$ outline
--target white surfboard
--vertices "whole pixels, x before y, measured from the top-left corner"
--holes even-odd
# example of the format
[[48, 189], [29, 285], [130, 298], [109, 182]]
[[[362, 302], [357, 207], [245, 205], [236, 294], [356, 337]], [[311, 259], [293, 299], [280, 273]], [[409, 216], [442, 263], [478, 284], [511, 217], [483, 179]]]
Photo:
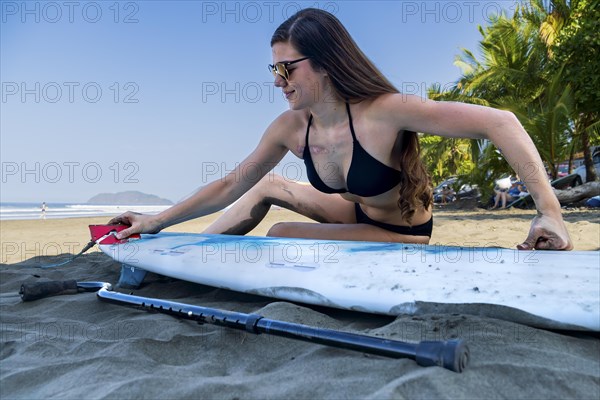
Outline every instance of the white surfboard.
[[600, 331], [600, 251], [563, 252], [557, 251], [519, 251], [501, 248], [461, 247], [383, 243], [176, 233], [160, 233], [124, 243], [100, 246], [102, 251], [133, 270], [140, 269], [175, 278], [226, 289], [280, 299], [343, 309], [390, 315], [438, 313], [464, 313], [499, 318], [544, 328]]

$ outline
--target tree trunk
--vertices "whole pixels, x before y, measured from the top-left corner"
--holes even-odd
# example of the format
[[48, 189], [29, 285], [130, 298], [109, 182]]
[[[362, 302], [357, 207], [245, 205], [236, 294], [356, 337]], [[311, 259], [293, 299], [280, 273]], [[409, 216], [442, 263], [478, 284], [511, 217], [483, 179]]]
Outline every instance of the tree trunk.
[[569, 157], [568, 164], [567, 175], [569, 175], [573, 173], [573, 159], [575, 151], [575, 147], [573, 146], [571, 146], [571, 148], [569, 152]]
[[592, 182], [598, 179], [597, 177], [592, 157], [589, 135], [587, 128], [590, 124], [590, 121], [593, 120], [590, 114], [586, 114], [581, 117], [579, 127], [584, 156], [584, 162], [586, 169], [586, 182]]
[[567, 204], [576, 202], [599, 195], [600, 195], [600, 182], [587, 182], [582, 185], [574, 187], [569, 189], [563, 190], [554, 189], [554, 193], [561, 204]]

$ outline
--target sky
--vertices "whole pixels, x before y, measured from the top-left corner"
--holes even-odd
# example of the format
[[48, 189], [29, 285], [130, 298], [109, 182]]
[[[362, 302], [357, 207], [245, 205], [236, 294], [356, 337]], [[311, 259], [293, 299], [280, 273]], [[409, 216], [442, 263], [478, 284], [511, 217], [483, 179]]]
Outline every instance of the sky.
[[[1, 1], [0, 72], [1, 83], [0, 136], [1, 181], [0, 202], [84, 202], [98, 193], [138, 190], [177, 202], [213, 180], [222, 178], [250, 153], [271, 121], [289, 107], [266, 67], [273, 62], [269, 42], [276, 27], [300, 8], [312, 7], [327, 10], [340, 19], [366, 55], [402, 92], [424, 96], [430, 84], [452, 85], [460, 76], [460, 70], [452, 63], [463, 47], [476, 51], [480, 34], [477, 27], [488, 25], [491, 16], [505, 10], [511, 14], [517, 4], [515, 0], [483, 1], [118, 1]], [[274, 170], [289, 180], [306, 180], [302, 161], [289, 154]]]

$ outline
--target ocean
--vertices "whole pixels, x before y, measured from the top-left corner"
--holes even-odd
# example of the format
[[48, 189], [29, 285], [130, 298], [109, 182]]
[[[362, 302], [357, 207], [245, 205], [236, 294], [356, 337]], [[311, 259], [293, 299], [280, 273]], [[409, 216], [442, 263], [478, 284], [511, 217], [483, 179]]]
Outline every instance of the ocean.
[[170, 207], [171, 206], [151, 205], [135, 205], [130, 206], [124, 205], [96, 205], [72, 203], [47, 203], [45, 215], [42, 215], [42, 203], [30, 203], [2, 202], [0, 205], [0, 220], [26, 220], [46, 218], [46, 219], [65, 218], [107, 216], [113, 216], [118, 215], [126, 211], [133, 211], [148, 214], [156, 214]]

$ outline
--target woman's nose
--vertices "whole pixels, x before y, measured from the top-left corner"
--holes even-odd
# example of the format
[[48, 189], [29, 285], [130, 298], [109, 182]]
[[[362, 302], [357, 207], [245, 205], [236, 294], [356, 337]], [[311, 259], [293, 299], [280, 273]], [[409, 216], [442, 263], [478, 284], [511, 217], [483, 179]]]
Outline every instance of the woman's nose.
[[285, 87], [287, 84], [287, 82], [281, 75], [277, 74], [275, 76], [274, 85], [277, 87]]

